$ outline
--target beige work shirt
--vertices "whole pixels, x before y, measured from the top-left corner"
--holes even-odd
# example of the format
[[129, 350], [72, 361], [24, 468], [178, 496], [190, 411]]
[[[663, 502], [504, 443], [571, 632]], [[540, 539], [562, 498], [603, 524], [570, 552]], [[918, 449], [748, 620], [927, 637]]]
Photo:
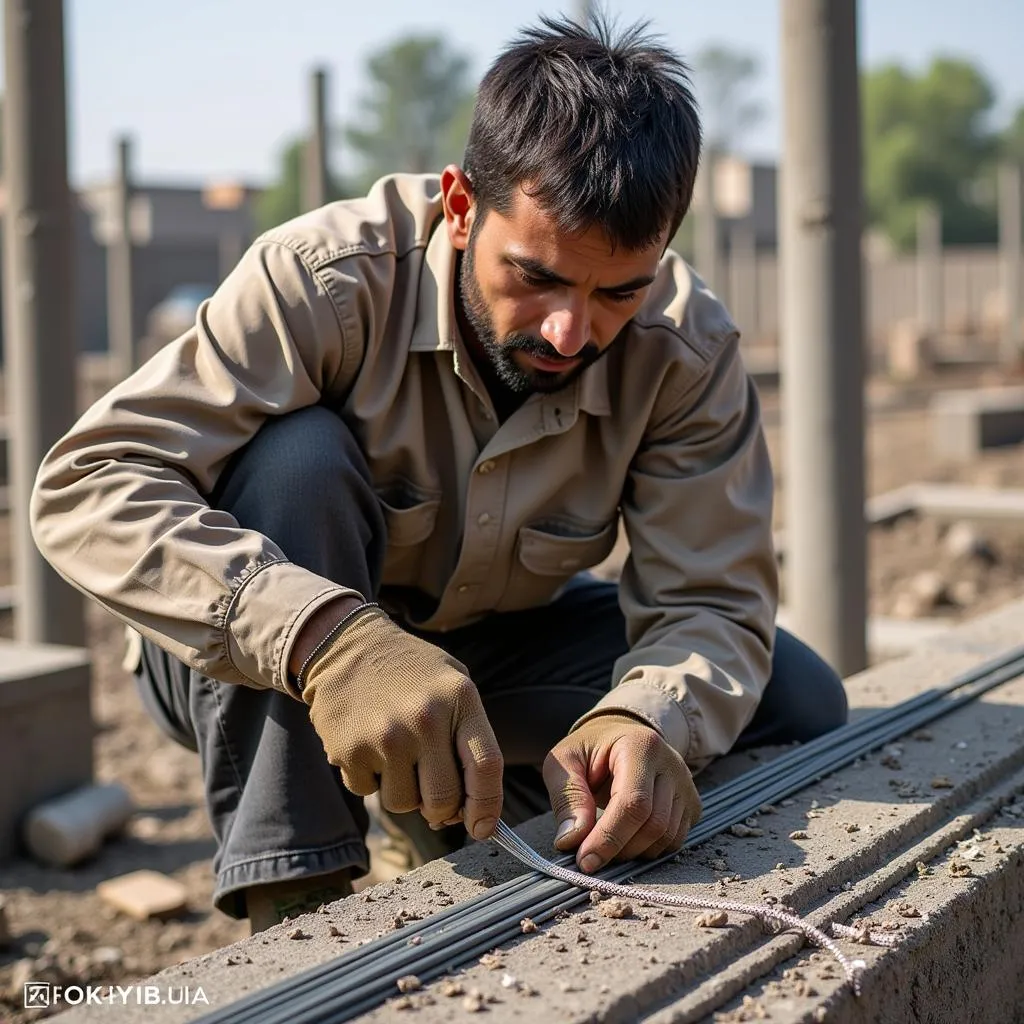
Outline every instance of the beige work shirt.
[[277, 544], [209, 506], [206, 500], [228, 460], [269, 418], [322, 402], [343, 415], [361, 442], [388, 526], [384, 587], [413, 588], [422, 597], [404, 610], [408, 620], [428, 630], [455, 629], [483, 616], [550, 603], [571, 576], [602, 561], [613, 548], [621, 515], [631, 547], [619, 587], [631, 651], [613, 666], [613, 690], [582, 720], [608, 709], [623, 709], [648, 721], [695, 767], [728, 750], [752, 716], [769, 675], [778, 581], [771, 537], [772, 478], [755, 391], [740, 359], [737, 330], [724, 308], [675, 253], [667, 253], [643, 307], [608, 353], [557, 394], [534, 394], [502, 425], [457, 330], [454, 308], [456, 254], [444, 228], [437, 177], [401, 174], [383, 180], [363, 199], [331, 204], [262, 235], [199, 313], [196, 325], [94, 404], [48, 454], [39, 471], [31, 505], [33, 535], [45, 556], [68, 581], [189, 666], [218, 680], [291, 692], [286, 666], [296, 634], [317, 608], [348, 589], [289, 562]]

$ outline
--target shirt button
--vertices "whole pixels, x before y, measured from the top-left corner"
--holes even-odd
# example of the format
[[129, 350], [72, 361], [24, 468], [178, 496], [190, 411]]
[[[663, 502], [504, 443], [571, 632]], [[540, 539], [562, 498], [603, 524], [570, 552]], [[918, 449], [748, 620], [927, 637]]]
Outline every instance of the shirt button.
[[492, 460], [488, 460], [482, 463], [481, 463], [477, 470], [480, 475], [486, 475], [493, 471], [495, 467], [495, 462]]
[[491, 521], [491, 517], [488, 513], [484, 512], [477, 518], [478, 525], [482, 526], [486, 526]]

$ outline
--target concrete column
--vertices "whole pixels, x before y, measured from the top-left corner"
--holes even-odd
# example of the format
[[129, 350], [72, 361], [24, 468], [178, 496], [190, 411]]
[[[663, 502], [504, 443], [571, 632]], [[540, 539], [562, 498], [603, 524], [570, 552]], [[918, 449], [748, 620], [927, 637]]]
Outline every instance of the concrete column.
[[933, 342], [942, 333], [945, 321], [943, 308], [941, 214], [936, 206], [930, 203], [919, 207], [917, 219], [916, 260], [918, 327], [929, 342]]
[[737, 221], [730, 229], [729, 242], [729, 306], [731, 314], [748, 342], [756, 342], [757, 296], [756, 263], [756, 245], [753, 224], [749, 221]]
[[312, 123], [310, 136], [307, 142], [305, 153], [303, 186], [303, 206], [305, 210], [316, 209], [328, 202], [327, 130], [326, 105], [326, 70], [316, 69], [311, 76], [311, 103]]
[[1008, 364], [1018, 362], [1024, 354], [1021, 336], [1022, 203], [1021, 168], [1014, 164], [1004, 164], [999, 167], [999, 197], [998, 204], [1003, 322], [1001, 345], [1001, 361]]
[[63, 581], [40, 555], [31, 536], [28, 509], [31, 489], [42, 458], [75, 419], [75, 363], [72, 202], [67, 176], [63, 0], [6, 0], [4, 7], [4, 150], [6, 203], [4, 215], [4, 344], [10, 431], [11, 540], [18, 599], [15, 611], [16, 636], [20, 641], [83, 645], [85, 640], [82, 597]]
[[113, 232], [107, 246], [107, 289], [108, 351], [114, 363], [115, 380], [122, 380], [133, 372], [137, 365], [138, 324], [135, 312], [133, 262], [133, 247], [131, 234], [130, 211], [133, 185], [132, 178], [132, 144], [130, 138], [122, 136], [116, 142], [116, 173], [113, 191]]
[[780, 194], [781, 318], [781, 369], [785, 464], [786, 596], [795, 629], [845, 677], [866, 665], [866, 595], [864, 495], [863, 407], [864, 349], [861, 283], [861, 194], [856, 0], [780, 0], [784, 123]]
[[717, 293], [721, 286], [720, 278], [721, 251], [714, 191], [714, 154], [712, 150], [705, 149], [695, 184], [694, 204], [695, 230], [694, 246], [695, 252], [695, 269], [711, 290]]

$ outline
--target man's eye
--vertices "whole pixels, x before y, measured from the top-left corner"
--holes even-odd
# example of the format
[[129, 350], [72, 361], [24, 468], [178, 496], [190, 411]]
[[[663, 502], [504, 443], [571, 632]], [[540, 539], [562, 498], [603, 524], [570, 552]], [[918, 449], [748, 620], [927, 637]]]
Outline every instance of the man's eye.
[[632, 290], [631, 292], [621, 293], [617, 293], [611, 292], [606, 294], [608, 298], [615, 302], [627, 303], [632, 301], [636, 298], [637, 292]]
[[550, 285], [550, 281], [530, 275], [516, 267], [515, 272], [522, 282], [531, 287], [539, 288]]

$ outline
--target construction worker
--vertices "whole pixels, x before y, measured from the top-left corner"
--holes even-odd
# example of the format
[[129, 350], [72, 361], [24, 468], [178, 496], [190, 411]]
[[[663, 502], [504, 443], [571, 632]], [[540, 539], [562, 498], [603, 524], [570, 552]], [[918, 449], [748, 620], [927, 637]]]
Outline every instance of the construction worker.
[[[44, 459], [32, 498], [33, 531], [40, 549], [62, 575], [130, 626], [141, 639], [134, 669], [144, 703], [168, 734], [199, 752], [217, 848], [215, 906], [260, 928], [347, 892], [368, 867], [364, 797], [371, 794], [423, 858], [490, 835], [500, 814], [513, 824], [552, 807], [559, 846], [591, 873], [614, 858], [653, 857], [678, 848], [702, 810], [692, 772], [735, 747], [809, 739], [846, 721], [843, 683], [811, 650], [776, 626], [777, 572], [771, 536], [773, 485], [756, 392], [741, 362], [738, 331], [723, 306], [669, 246], [690, 204], [702, 136], [684, 62], [640, 27], [620, 32], [603, 23], [544, 19], [501, 52], [481, 82], [464, 162], [435, 174], [387, 176], [362, 199], [332, 203], [263, 234], [199, 312], [194, 326], [98, 401]], [[623, 524], [630, 551], [617, 583], [585, 572], [611, 553]]]

